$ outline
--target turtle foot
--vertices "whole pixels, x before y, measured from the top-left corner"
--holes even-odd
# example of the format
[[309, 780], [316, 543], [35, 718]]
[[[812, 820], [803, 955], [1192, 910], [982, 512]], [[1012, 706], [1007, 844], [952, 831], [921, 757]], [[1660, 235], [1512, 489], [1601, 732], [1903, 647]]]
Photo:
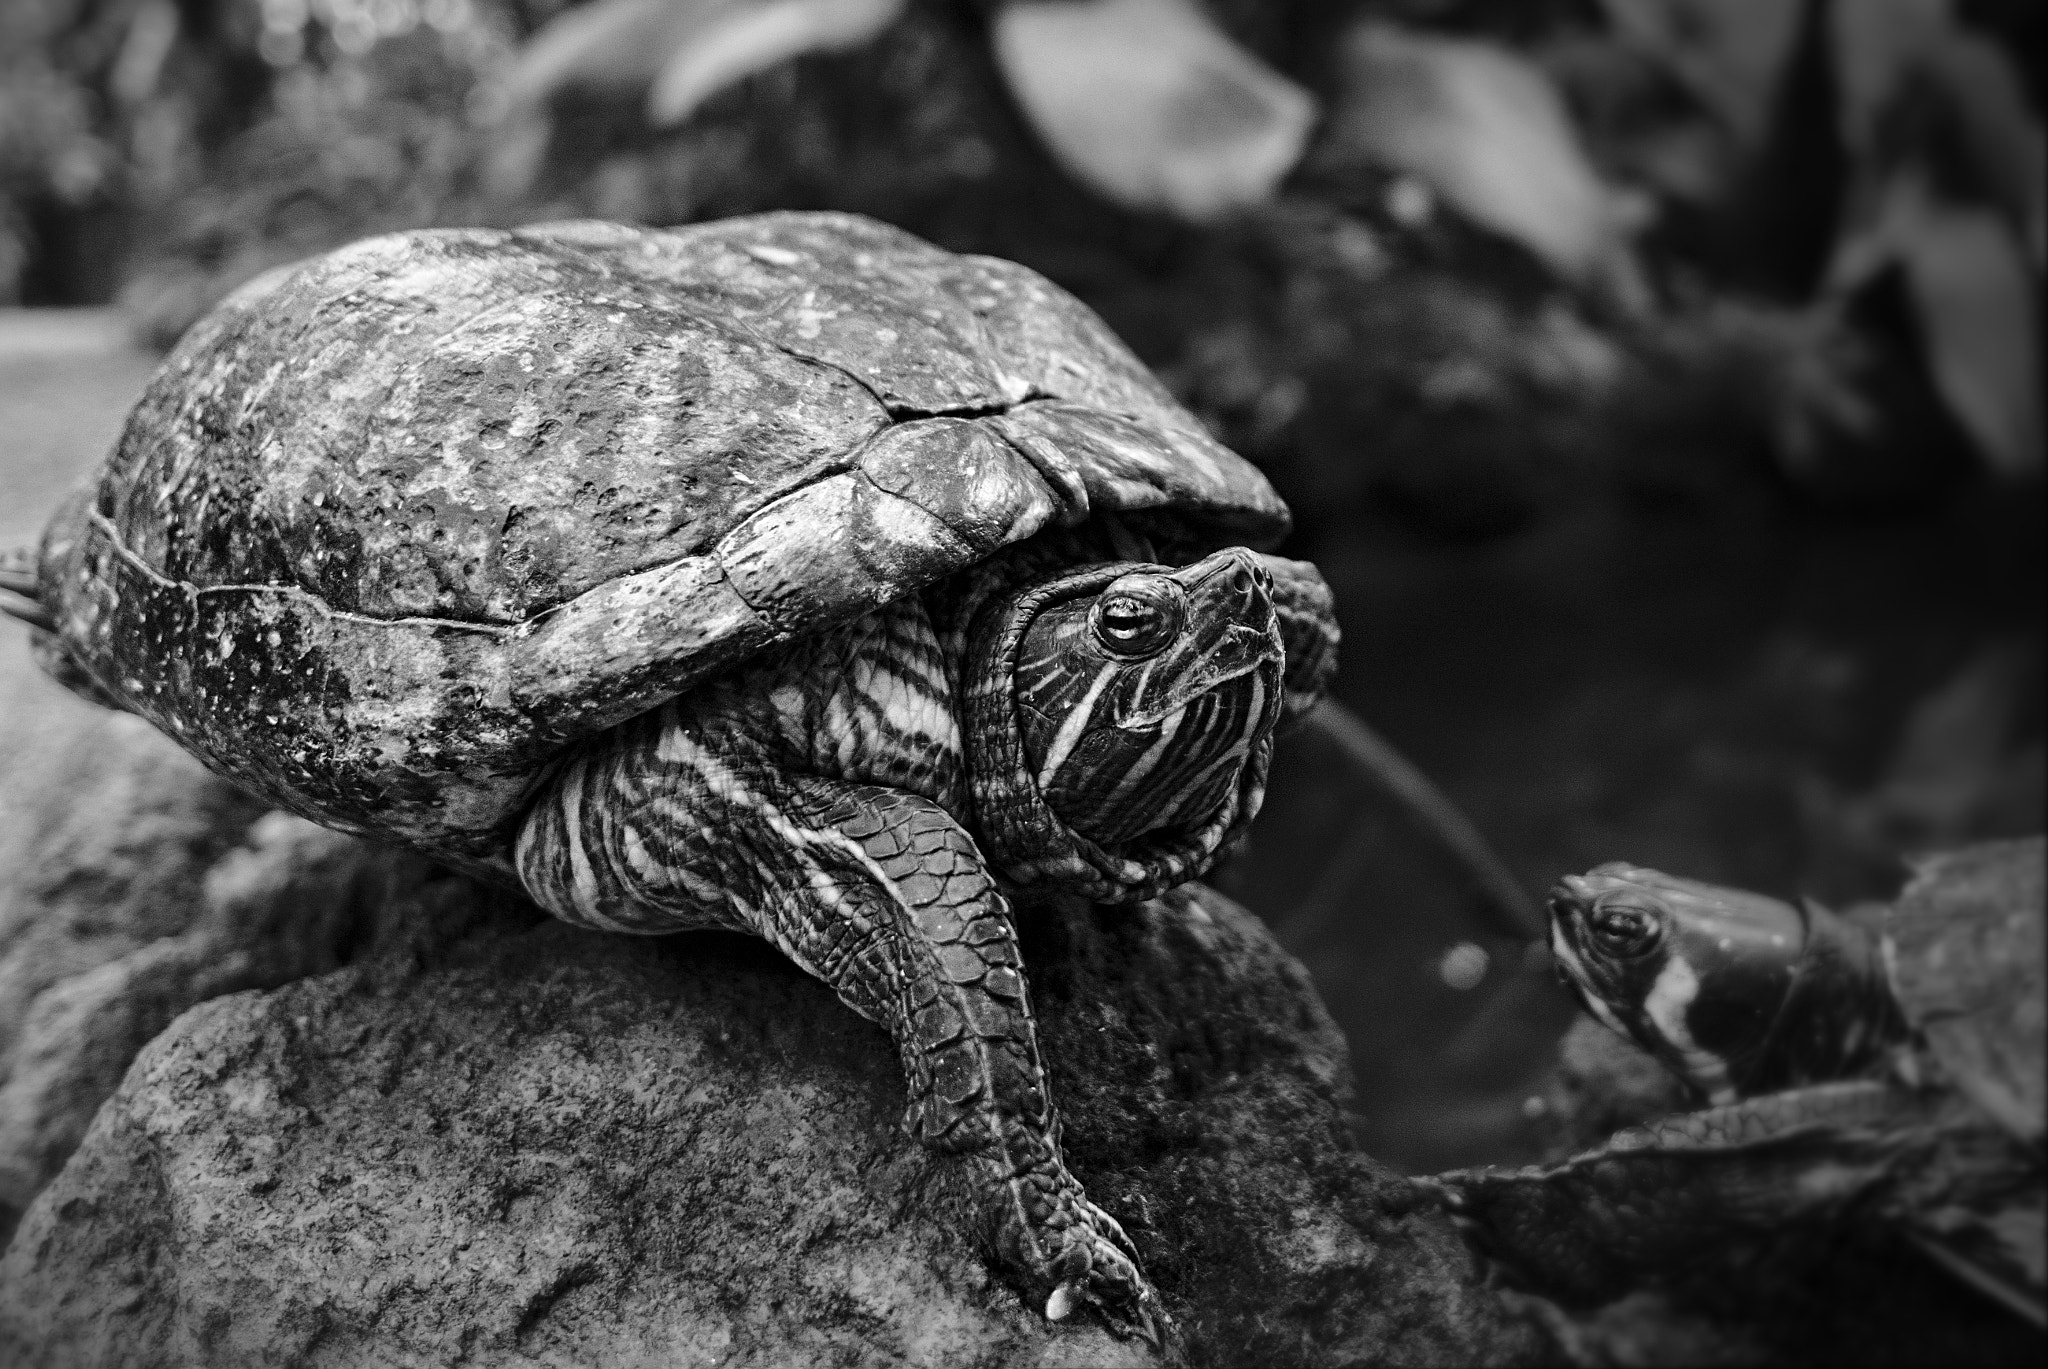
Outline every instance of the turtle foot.
[[1074, 1282], [1060, 1284], [1048, 1299], [1043, 1313], [1049, 1321], [1061, 1321], [1072, 1315], [1076, 1308], [1085, 1307], [1093, 1311], [1108, 1329], [1120, 1338], [1141, 1340], [1155, 1352], [1163, 1349], [1171, 1323], [1155, 1295], [1141, 1279], [1136, 1290], [1123, 1289], [1107, 1290]]
[[1161, 1348], [1172, 1327], [1156, 1293], [1139, 1268], [1135, 1251], [1119, 1223], [1081, 1195], [1076, 1185], [1034, 1231], [1018, 1243], [1026, 1248], [1020, 1263], [1051, 1288], [1042, 1309], [1047, 1320], [1061, 1323], [1081, 1311], [1091, 1312], [1118, 1337], [1142, 1340], [1154, 1349]]

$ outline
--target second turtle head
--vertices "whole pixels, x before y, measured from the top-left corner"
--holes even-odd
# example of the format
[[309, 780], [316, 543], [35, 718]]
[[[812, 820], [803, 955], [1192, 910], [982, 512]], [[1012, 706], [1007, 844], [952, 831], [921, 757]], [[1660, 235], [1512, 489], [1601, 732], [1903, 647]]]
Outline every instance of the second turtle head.
[[1804, 1082], [1847, 1077], [1868, 1067], [1904, 1030], [1872, 938], [1814, 904], [1799, 906], [1744, 890], [1717, 886], [1613, 861], [1579, 876], [1566, 876], [1551, 893], [1551, 950], [1561, 976], [1594, 1016], [1654, 1054], [1715, 1104]]
[[[1243, 548], [1229, 548], [1182, 567], [1128, 561], [1092, 564], [1008, 594], [975, 621], [974, 646], [963, 663], [967, 698], [965, 733], [978, 838], [996, 865], [1018, 884], [1051, 883], [1110, 903], [1145, 898], [1202, 873], [1251, 820], [1261, 803], [1274, 734], [1290, 701], [1285, 610], [1299, 599], [1297, 616], [1313, 627], [1326, 600], [1275, 577], [1297, 563], [1275, 561]], [[1319, 690], [1328, 669], [1311, 660], [1306, 687]], [[1312, 644], [1334, 641], [1334, 623], [1324, 633], [1296, 632]]]
[[1014, 682], [1024, 752], [1047, 804], [1076, 830], [1098, 842], [1121, 842], [1151, 831], [1199, 823], [1235, 788], [1246, 759], [1279, 721], [1285, 655], [1274, 606], [1271, 576], [1253, 552], [1227, 548], [1185, 568], [1131, 568], [1091, 591], [1050, 604], [1034, 616], [1017, 654]]

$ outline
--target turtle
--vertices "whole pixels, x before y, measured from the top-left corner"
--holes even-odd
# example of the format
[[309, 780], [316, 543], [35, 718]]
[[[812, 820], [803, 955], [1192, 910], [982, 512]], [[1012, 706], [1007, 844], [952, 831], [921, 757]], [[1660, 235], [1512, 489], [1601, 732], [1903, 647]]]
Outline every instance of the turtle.
[[1598, 1302], [1641, 1285], [1726, 1277], [1731, 1250], [1760, 1269], [1773, 1268], [1772, 1247], [1809, 1263], [1858, 1242], [1903, 1244], [2039, 1328], [2043, 1325], [2044, 1204], [2048, 1199], [2048, 1148], [2044, 1148], [2044, 843], [2038, 838], [1969, 847], [1924, 859], [1896, 902], [1839, 915], [1810, 900], [1794, 903], [1616, 861], [1563, 880], [1551, 895], [1551, 949], [1561, 977], [1595, 1018], [1657, 1057], [1706, 1106], [1619, 1131], [1602, 1145], [1553, 1165], [1455, 1171], [1424, 1181], [1506, 1265], [1565, 1297]]
[[857, 214], [788, 211], [657, 230], [583, 220], [510, 229], [438, 228], [374, 237], [252, 280], [194, 326], [161, 364], [100, 475], [52, 518], [33, 563], [5, 583], [47, 669], [91, 698], [144, 716], [218, 772], [284, 809], [520, 887], [545, 910], [584, 927], [648, 934], [717, 927], [762, 936], [896, 1040], [907, 1081], [906, 1127], [925, 1147], [966, 1159], [1008, 1269], [1055, 1321], [1086, 1307], [1119, 1333], [1157, 1340], [1167, 1323], [1128, 1237], [1067, 1170], [1012, 917], [1020, 899], [1059, 894], [1131, 903], [1195, 878], [1242, 834], [1261, 803], [1275, 730], [1315, 705], [1333, 671], [1338, 637], [1330, 592], [1312, 565], [1269, 554], [1289, 528], [1288, 510], [1256, 468], [1212, 439], [1085, 305], [1024, 266], [951, 252]]

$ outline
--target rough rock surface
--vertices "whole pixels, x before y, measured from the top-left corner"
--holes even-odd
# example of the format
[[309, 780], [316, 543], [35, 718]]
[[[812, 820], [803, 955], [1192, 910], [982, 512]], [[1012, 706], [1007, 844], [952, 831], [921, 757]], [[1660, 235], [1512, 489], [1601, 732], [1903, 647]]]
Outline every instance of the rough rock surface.
[[8, 679], [6, 712], [30, 715], [41, 727], [0, 729], [0, 916], [0, 1241], [5, 1239], [34, 1193], [56, 1173], [141, 1046], [200, 997], [180, 987], [196, 960], [179, 949], [207, 909], [202, 886], [207, 871], [263, 811], [140, 722], [70, 700], [47, 679]]
[[[524, 901], [379, 854], [384, 885], [356, 925], [366, 951], [349, 967], [268, 992], [239, 992], [193, 1009], [145, 1049], [70, 1164], [34, 1205], [0, 1266], [0, 1362], [28, 1365], [123, 1364], [755, 1363], [1111, 1364], [1148, 1362], [1151, 1353], [1083, 1321], [1051, 1327], [992, 1275], [947, 1169], [903, 1137], [901, 1080], [888, 1040], [759, 942], [707, 933], [644, 942], [539, 922]], [[1131, 1232], [1180, 1329], [1167, 1354], [1193, 1363], [1514, 1362], [1543, 1354], [1545, 1340], [1487, 1290], [1447, 1222], [1411, 1208], [1408, 1186], [1350, 1149], [1338, 1101], [1346, 1079], [1342, 1043], [1300, 971], [1250, 915], [1207, 893], [1122, 909], [1048, 905], [1026, 915], [1026, 947], [1075, 1172]]]
[[225, 993], [279, 985], [336, 968], [375, 942], [377, 917], [393, 881], [417, 881], [429, 867], [417, 858], [401, 859], [260, 805], [215, 776], [138, 718], [86, 705], [42, 678], [29, 678], [5, 695], [19, 710], [0, 730], [0, 754], [9, 782], [0, 788], [0, 1243], [6, 1240], [35, 1194], [60, 1170], [140, 1049], [190, 1006]]

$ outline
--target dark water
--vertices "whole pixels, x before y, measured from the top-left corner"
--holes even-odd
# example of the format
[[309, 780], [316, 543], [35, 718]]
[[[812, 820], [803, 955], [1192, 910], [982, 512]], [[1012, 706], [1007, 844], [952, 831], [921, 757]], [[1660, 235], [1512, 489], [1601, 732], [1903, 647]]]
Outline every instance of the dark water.
[[[1920, 506], [1850, 514], [1803, 507], [1782, 491], [1761, 485], [1707, 502], [1655, 503], [1601, 490], [1513, 537], [1454, 545], [1369, 514], [1312, 549], [1338, 594], [1346, 651], [1338, 695], [1450, 792], [1533, 896], [1561, 874], [1615, 858], [1837, 905], [1892, 893], [1912, 853], [2043, 826], [2041, 491], [1974, 489]], [[1311, 970], [1351, 1043], [1359, 1084], [1357, 1134], [1371, 1153], [1410, 1171], [1533, 1156], [1542, 1128], [1527, 1114], [1573, 1012], [1538, 955], [1493, 930], [1453, 862], [1340, 762], [1299, 740], [1283, 749], [1253, 847], [1224, 882], [1262, 911]], [[1445, 982], [1444, 953], [1462, 940], [1488, 952], [1485, 979], [1464, 990]]]

